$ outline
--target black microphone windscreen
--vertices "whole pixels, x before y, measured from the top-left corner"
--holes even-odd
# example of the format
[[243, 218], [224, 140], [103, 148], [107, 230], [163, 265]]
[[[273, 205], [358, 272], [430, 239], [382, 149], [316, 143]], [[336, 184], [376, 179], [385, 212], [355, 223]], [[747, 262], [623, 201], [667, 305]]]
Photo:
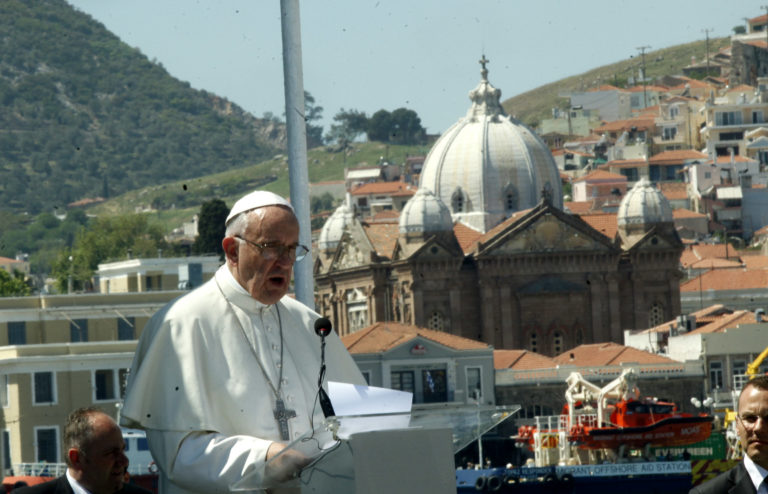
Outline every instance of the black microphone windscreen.
[[332, 324], [330, 320], [326, 318], [322, 317], [316, 320], [314, 324], [314, 328], [317, 335], [321, 337], [326, 337], [331, 333], [332, 329]]

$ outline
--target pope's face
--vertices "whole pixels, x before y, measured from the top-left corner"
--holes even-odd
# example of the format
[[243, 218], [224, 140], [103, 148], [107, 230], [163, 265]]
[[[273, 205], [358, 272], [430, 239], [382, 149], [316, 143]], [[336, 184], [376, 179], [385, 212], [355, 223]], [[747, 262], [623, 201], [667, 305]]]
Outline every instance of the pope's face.
[[752, 386], [747, 385], [740, 397], [737, 424], [737, 430], [743, 450], [756, 464], [768, 469], [768, 391]]
[[277, 206], [264, 207], [263, 216], [259, 219], [258, 214], [254, 214], [242, 238], [247, 241], [239, 241], [230, 237], [225, 240], [224, 247], [230, 262], [230, 268], [236, 280], [258, 301], [270, 305], [276, 303], [288, 292], [294, 261], [293, 257], [286, 252], [273, 259], [267, 259], [261, 249], [251, 244], [278, 244], [284, 246], [294, 246], [298, 243], [299, 227], [296, 217], [289, 209]]

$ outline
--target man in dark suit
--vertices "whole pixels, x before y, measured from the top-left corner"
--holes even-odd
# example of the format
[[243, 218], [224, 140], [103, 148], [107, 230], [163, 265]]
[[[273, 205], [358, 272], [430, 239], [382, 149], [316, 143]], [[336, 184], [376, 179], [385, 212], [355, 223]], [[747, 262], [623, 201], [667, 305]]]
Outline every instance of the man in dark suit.
[[110, 416], [96, 408], [80, 408], [70, 414], [65, 425], [64, 436], [65, 455], [68, 468], [66, 474], [56, 479], [31, 487], [25, 487], [13, 491], [18, 494], [71, 494], [85, 492], [91, 494], [151, 494], [149, 491], [125, 482], [128, 459], [124, 454], [125, 445], [120, 428]]
[[768, 474], [768, 375], [762, 375], [752, 379], [745, 385], [740, 394], [736, 422], [737, 431], [744, 454], [744, 460], [735, 467], [713, 479], [691, 490], [689, 494], [761, 494], [768, 493], [768, 486], [763, 482]]

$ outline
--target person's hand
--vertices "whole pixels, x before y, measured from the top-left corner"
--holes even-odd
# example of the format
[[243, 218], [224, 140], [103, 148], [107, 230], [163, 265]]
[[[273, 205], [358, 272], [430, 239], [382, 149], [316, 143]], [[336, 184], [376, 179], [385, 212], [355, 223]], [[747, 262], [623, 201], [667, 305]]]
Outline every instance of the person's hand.
[[282, 483], [297, 477], [302, 468], [303, 468], [311, 462], [311, 458], [294, 449], [287, 449], [286, 445], [277, 442], [273, 442], [268, 449], [266, 457], [268, 463], [266, 467], [265, 476], [268, 480], [270, 484], [277, 484]]

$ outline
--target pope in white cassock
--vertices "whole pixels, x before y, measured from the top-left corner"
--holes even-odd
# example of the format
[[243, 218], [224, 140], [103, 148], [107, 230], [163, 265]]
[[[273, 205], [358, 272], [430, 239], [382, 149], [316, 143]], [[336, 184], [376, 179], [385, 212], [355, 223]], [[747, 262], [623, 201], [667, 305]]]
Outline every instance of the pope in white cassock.
[[[323, 414], [316, 401], [321, 345], [312, 328], [319, 315], [287, 295], [294, 263], [308, 252], [299, 242], [299, 224], [288, 201], [268, 191], [255, 191], [236, 202], [226, 221], [226, 233], [222, 243], [227, 261], [205, 285], [169, 303], [151, 318], [141, 336], [132, 366], [125, 403], [121, 412], [123, 426], [145, 428], [153, 456], [160, 469], [160, 493], [165, 494], [230, 492], [235, 484], [247, 492], [261, 492], [270, 486], [265, 474], [265, 463], [289, 443], [311, 429], [322, 427]], [[353, 360], [335, 333], [327, 337], [328, 380], [360, 384], [366, 383]], [[308, 460], [296, 454], [296, 471]], [[291, 461], [294, 455], [282, 455]]]

